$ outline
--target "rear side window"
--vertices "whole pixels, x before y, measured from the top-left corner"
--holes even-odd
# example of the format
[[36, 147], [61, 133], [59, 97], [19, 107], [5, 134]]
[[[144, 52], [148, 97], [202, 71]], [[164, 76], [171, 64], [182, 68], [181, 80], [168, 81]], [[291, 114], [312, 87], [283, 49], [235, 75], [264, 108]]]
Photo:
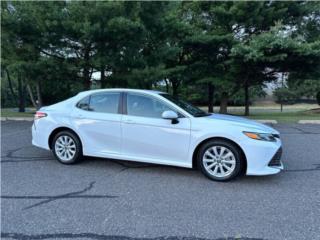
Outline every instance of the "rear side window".
[[89, 108], [89, 101], [90, 97], [88, 96], [86, 97], [80, 101], [78, 102], [77, 107], [84, 110], [88, 110]]
[[91, 95], [90, 99], [89, 108], [90, 111], [106, 113], [118, 113], [118, 107], [119, 103], [120, 93], [103, 93], [101, 94], [97, 94]]
[[78, 102], [77, 107], [81, 109], [96, 112], [117, 114], [119, 105], [120, 93], [97, 93], [99, 94], [94, 94], [87, 97]]

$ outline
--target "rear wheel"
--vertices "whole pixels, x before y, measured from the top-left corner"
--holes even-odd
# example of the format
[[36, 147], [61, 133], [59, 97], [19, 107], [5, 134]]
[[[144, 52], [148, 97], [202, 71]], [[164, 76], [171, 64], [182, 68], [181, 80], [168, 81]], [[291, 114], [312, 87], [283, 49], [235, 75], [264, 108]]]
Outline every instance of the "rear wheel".
[[227, 181], [232, 179], [238, 176], [241, 170], [243, 163], [242, 165], [241, 153], [237, 146], [227, 141], [223, 140], [211, 140], [200, 147], [197, 158], [198, 163], [198, 167], [202, 172], [206, 176], [211, 179], [217, 181]]
[[81, 160], [82, 156], [82, 150], [81, 143], [78, 137], [73, 133], [69, 131], [63, 131], [56, 134], [52, 142], [52, 150], [54, 155], [58, 161], [64, 164], [72, 164], [77, 162]]

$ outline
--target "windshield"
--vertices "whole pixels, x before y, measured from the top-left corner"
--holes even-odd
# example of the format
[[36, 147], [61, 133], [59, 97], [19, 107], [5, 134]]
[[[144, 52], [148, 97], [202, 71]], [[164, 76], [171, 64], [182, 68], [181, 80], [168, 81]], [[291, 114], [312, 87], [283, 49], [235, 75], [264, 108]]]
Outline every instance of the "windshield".
[[173, 96], [168, 94], [159, 94], [163, 97], [167, 99], [175, 104], [190, 114], [195, 117], [199, 117], [208, 116], [211, 115], [202, 110], [185, 101], [184, 101]]

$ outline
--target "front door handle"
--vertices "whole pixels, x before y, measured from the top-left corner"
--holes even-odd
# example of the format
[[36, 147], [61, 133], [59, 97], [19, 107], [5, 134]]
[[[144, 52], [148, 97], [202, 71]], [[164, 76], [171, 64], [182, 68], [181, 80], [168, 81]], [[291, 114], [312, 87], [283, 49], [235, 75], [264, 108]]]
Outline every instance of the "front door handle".
[[76, 116], [74, 117], [81, 119], [85, 117], [81, 114], [76, 114]]
[[124, 122], [126, 123], [130, 123], [131, 124], [135, 123], [135, 121], [131, 119], [125, 119]]

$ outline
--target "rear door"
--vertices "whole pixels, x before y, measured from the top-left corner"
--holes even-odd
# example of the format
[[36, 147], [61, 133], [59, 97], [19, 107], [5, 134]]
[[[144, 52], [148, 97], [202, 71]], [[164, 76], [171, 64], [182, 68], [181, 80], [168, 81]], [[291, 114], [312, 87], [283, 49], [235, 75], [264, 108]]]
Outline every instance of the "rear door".
[[95, 93], [81, 100], [72, 114], [74, 123], [83, 141], [83, 148], [84, 154], [96, 156], [107, 156], [121, 154], [121, 111], [120, 107], [121, 97], [121, 92], [102, 92], [100, 93]]

